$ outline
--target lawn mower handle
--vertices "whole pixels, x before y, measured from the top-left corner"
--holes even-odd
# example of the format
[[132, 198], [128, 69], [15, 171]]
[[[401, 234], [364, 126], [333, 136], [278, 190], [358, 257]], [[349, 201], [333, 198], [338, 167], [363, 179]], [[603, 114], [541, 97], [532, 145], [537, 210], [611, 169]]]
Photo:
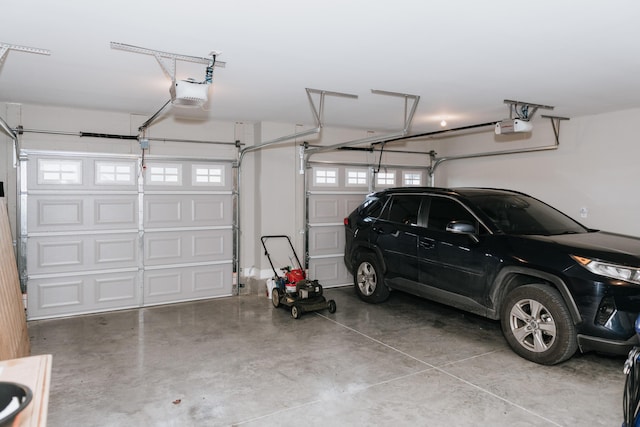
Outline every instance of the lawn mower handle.
[[298, 257], [294, 247], [289, 236], [285, 235], [266, 235], [261, 237], [261, 242], [265, 251], [265, 254], [267, 257], [274, 273], [275, 277], [279, 277], [277, 272], [274, 266], [269, 253], [266, 246], [266, 241], [269, 239], [286, 239], [297, 262], [299, 268], [302, 269], [302, 265]]

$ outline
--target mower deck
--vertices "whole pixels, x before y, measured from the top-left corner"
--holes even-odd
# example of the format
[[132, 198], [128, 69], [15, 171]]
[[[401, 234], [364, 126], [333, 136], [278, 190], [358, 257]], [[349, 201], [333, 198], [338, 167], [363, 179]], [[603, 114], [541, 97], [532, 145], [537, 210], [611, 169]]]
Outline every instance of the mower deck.
[[303, 313], [323, 310], [328, 309], [330, 313], [334, 313], [336, 310], [336, 305], [334, 300], [328, 300], [328, 302], [324, 296], [316, 296], [308, 298], [299, 298], [297, 293], [286, 293], [276, 287], [272, 291], [272, 302], [275, 308], [282, 307], [290, 307], [292, 317], [298, 320]]

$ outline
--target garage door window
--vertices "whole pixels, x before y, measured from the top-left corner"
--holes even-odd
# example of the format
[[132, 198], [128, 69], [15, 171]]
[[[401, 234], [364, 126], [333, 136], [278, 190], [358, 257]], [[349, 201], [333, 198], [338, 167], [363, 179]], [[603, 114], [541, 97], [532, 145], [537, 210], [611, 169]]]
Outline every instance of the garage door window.
[[114, 184], [127, 185], [134, 184], [134, 165], [130, 163], [102, 162], [96, 162], [95, 166], [96, 178], [96, 184]]
[[347, 186], [368, 186], [368, 170], [362, 170], [352, 169], [346, 171], [346, 182]]
[[338, 186], [338, 170], [333, 168], [315, 168], [314, 171], [314, 184], [318, 186]]
[[224, 165], [194, 165], [192, 178], [194, 185], [211, 186], [225, 186], [224, 177]]
[[421, 186], [422, 184], [422, 175], [420, 172], [412, 171], [406, 171], [404, 172], [403, 173], [403, 185], [406, 186]]
[[181, 185], [182, 180], [181, 177], [182, 168], [180, 164], [155, 164], [151, 163], [147, 165], [147, 171], [148, 185]]
[[395, 179], [396, 175], [395, 171], [386, 171], [384, 172], [378, 172], [376, 179], [376, 184], [377, 186], [386, 187], [394, 186], [395, 184]]
[[82, 160], [76, 160], [42, 159], [38, 159], [38, 184], [56, 184], [61, 185], [72, 184], [82, 184]]

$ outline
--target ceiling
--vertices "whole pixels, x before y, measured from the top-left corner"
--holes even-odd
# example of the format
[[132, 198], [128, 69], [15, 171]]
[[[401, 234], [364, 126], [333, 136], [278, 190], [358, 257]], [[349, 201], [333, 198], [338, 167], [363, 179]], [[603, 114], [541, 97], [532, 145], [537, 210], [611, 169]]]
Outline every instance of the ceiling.
[[[554, 106], [555, 110], [537, 112], [566, 118], [640, 107], [640, 1], [624, 0], [614, 2], [538, 0], [531, 2], [459, 0], [455, 1], [401, 0], [389, 2], [325, 0], [312, 2], [304, 0], [164, 1], [8, 0], [3, 2], [3, 20], [0, 30], [0, 43], [48, 49], [49, 56], [10, 49], [0, 64], [0, 102], [53, 105], [152, 115], [169, 99], [170, 80], [154, 56], [111, 48], [111, 41], [182, 55], [207, 57], [211, 51], [221, 52], [217, 59], [226, 63], [226, 67], [216, 67], [206, 109], [167, 108], [162, 112], [199, 120], [266, 121], [314, 125], [312, 110], [305, 88], [357, 95], [358, 99], [325, 95], [323, 124], [379, 131], [397, 131], [403, 128], [406, 98], [372, 93], [372, 89], [420, 96], [411, 133], [439, 130], [442, 118], [453, 128], [508, 118], [509, 110], [504, 99]], [[204, 80], [206, 65], [176, 61], [176, 78]], [[311, 97], [318, 107], [319, 94]]]

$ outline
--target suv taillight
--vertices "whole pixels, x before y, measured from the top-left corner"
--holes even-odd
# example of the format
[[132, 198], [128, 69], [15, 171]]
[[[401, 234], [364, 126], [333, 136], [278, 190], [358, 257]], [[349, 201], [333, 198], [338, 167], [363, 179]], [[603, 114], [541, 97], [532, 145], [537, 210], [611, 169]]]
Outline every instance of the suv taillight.
[[345, 226], [349, 226], [350, 224], [349, 217], [345, 217], [344, 220], [344, 224]]

